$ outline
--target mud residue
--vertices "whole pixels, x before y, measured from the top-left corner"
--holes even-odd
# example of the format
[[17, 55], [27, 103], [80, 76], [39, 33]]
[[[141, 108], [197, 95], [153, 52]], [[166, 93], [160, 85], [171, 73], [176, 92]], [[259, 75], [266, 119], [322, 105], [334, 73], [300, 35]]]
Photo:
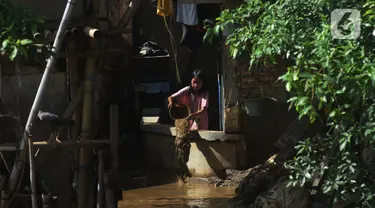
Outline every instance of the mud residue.
[[184, 182], [186, 183], [186, 178], [190, 176], [187, 166], [187, 163], [189, 159], [191, 143], [190, 144], [190, 139], [188, 138], [189, 134], [189, 123], [188, 119], [176, 119], [175, 122], [176, 131], [175, 146], [175, 150], [178, 162], [179, 167], [177, 173], [178, 178]]

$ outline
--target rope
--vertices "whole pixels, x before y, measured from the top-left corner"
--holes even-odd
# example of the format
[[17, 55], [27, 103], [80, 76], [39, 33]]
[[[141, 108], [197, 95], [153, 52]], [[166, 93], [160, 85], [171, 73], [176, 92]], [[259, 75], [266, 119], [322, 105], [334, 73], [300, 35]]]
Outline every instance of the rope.
[[[163, 18], [165, 26], [169, 34], [170, 39], [172, 48], [173, 55], [175, 64], [176, 72], [176, 78], [179, 85], [181, 85], [181, 79], [178, 64], [178, 55], [177, 51], [176, 44], [174, 37], [169, 27], [167, 22], [166, 17], [167, 16], [163, 15]], [[173, 4], [172, 0], [168, 0], [170, 1], [170, 5], [174, 5]], [[173, 15], [172, 16], [173, 18]]]

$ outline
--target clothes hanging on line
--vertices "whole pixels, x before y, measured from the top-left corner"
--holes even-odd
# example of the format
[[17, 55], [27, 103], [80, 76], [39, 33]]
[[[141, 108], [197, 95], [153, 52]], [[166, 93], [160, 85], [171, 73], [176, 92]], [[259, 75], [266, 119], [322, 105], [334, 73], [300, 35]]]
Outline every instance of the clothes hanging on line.
[[198, 25], [199, 23], [198, 19], [197, 4], [188, 4], [180, 3], [178, 0], [177, 3], [176, 8], [177, 6], [176, 22], [178, 22], [182, 23], [186, 25]]
[[157, 15], [162, 16], [169, 16], [173, 15], [174, 11], [174, 8], [172, 0], [158, 0], [157, 5]]

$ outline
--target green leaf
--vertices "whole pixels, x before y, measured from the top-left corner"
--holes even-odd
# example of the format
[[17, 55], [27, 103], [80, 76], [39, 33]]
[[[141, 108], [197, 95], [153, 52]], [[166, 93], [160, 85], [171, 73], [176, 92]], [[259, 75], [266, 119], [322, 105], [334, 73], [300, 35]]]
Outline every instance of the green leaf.
[[309, 78], [309, 79], [313, 78], [313, 75], [309, 73], [305, 72], [300, 72], [299, 75], [299, 77], [304, 78]]
[[8, 48], [7, 47], [10, 41], [7, 39], [3, 41], [2, 44], [2, 49]]
[[291, 91], [292, 86], [291, 82], [287, 82], [286, 87], [286, 91], [289, 92]]
[[18, 48], [19, 54], [20, 52], [23, 56], [24, 54], [24, 56], [27, 60], [28, 56], [28, 53], [26, 48], [22, 46], [19, 46]]
[[13, 46], [11, 54], [9, 55], [9, 59], [12, 61], [15, 59], [18, 54], [18, 50], [16, 46]]
[[342, 151], [346, 148], [347, 142], [348, 144], [347, 140], [344, 140], [342, 143], [341, 142], [339, 147], [340, 151]]
[[233, 58], [237, 58], [238, 53], [238, 49], [236, 48], [235, 47], [232, 51], [232, 56]]
[[215, 27], [214, 25], [214, 32], [217, 36], [220, 32], [220, 25], [216, 25]]
[[27, 45], [33, 43], [33, 41], [29, 39], [24, 39], [20, 41], [20, 44], [23, 45]]

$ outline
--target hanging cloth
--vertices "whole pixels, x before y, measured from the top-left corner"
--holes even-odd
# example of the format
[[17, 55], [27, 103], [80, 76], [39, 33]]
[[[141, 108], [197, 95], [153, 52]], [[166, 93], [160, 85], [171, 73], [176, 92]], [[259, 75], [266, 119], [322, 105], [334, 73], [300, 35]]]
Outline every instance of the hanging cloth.
[[173, 15], [173, 4], [172, 0], [158, 0], [157, 5], [157, 15], [162, 16], [169, 16]]
[[197, 4], [188, 4], [177, 2], [177, 13], [176, 22], [183, 23], [183, 24], [192, 26], [200, 24], [199, 23], [198, 19]]

